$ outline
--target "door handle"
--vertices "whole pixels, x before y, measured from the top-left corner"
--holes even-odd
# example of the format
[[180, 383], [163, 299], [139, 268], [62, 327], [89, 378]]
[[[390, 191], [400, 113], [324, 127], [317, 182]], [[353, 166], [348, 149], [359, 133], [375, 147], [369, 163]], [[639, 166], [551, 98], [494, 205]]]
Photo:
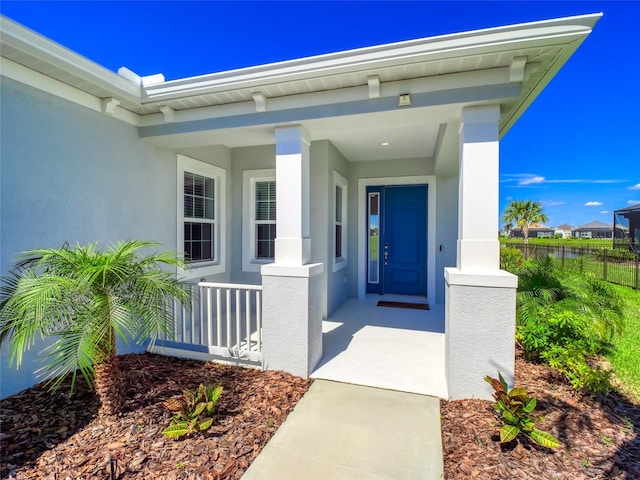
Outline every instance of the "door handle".
[[389, 251], [389, 245], [386, 243], [385, 242], [384, 248], [384, 252], [383, 256], [384, 260], [384, 265], [386, 266], [388, 261]]

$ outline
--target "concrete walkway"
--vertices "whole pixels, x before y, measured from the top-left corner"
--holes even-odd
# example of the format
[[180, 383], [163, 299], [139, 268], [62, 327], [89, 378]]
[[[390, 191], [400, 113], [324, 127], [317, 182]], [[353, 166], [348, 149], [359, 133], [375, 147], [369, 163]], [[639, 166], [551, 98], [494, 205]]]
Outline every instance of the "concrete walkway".
[[363, 479], [382, 480], [434, 480], [443, 478], [443, 463], [440, 424], [439, 400], [434, 397], [322, 380], [316, 380], [302, 399], [243, 476], [243, 480], [359, 480]]

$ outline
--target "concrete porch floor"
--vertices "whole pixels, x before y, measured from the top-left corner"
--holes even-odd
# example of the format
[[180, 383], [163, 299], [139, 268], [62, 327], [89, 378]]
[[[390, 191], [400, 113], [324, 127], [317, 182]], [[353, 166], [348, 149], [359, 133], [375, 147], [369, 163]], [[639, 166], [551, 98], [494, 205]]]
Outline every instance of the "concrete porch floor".
[[429, 311], [398, 308], [377, 307], [378, 300], [425, 302], [425, 299], [368, 295], [366, 300], [350, 299], [323, 323], [323, 356], [310, 377], [446, 398], [448, 394], [445, 375], [445, 338], [444, 331], [445, 317], [444, 305], [430, 304]]

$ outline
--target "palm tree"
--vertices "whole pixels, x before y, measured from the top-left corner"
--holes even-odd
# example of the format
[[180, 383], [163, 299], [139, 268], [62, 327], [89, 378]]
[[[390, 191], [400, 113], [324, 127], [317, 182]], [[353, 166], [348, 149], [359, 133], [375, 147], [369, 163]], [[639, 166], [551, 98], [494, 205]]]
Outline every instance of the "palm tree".
[[521, 228], [523, 235], [525, 244], [528, 244], [528, 235], [530, 226], [534, 223], [542, 223], [547, 221], [547, 217], [544, 213], [541, 203], [529, 200], [524, 201], [512, 200], [505, 209], [503, 217], [503, 221], [508, 224], [514, 225]]
[[122, 405], [120, 390], [120, 376], [116, 354], [116, 336], [127, 342], [130, 337], [140, 344], [148, 340], [153, 342], [160, 332], [171, 335], [173, 322], [173, 302], [177, 301], [190, 308], [192, 300], [191, 295], [169, 269], [173, 267], [185, 267], [181, 260], [167, 253], [155, 253], [142, 256], [139, 251], [158, 245], [152, 242], [129, 241], [116, 244], [103, 251], [97, 250], [96, 245], [31, 250], [22, 254], [11, 276], [4, 278], [0, 292], [0, 345], [8, 342], [12, 363], [20, 368], [24, 352], [33, 347], [36, 336], [56, 338], [43, 352], [43, 367], [36, 373], [45, 375], [52, 390], [57, 389], [68, 375], [72, 375], [71, 391], [73, 391], [78, 370], [95, 391], [101, 402], [100, 413], [110, 415], [117, 413]]

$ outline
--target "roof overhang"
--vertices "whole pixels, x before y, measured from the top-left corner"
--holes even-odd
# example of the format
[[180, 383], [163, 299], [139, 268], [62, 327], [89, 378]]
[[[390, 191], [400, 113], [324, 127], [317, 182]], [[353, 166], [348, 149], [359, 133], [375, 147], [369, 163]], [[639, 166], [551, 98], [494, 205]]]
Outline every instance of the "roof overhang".
[[[465, 106], [491, 103], [501, 105], [500, 136], [505, 134], [588, 36], [601, 14], [593, 14], [486, 29], [382, 45], [176, 80], [147, 82], [126, 69], [116, 74], [2, 16], [0, 32], [3, 75], [70, 99], [140, 127], [140, 135], [166, 145], [197, 145], [204, 141], [202, 132], [208, 132], [206, 141], [219, 141], [229, 146], [241, 146], [249, 129], [259, 138], [282, 123], [309, 122], [316, 138], [330, 138], [351, 153], [347, 157], [370, 158], [374, 152], [365, 150], [355, 153], [356, 148], [345, 135], [349, 130], [384, 130], [401, 141], [411, 130], [420, 134], [412, 136], [415, 146], [393, 154], [394, 158], [435, 155], [442, 144], [453, 144], [460, 111]], [[401, 94], [410, 94], [410, 106], [400, 106], [398, 100]]]

